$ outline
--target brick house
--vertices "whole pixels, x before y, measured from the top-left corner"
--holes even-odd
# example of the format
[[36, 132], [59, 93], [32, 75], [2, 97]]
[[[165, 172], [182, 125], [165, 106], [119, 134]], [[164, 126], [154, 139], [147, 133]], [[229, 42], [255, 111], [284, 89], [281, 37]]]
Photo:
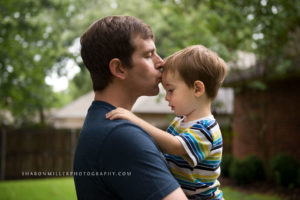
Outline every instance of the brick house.
[[[300, 136], [300, 115], [299, 117], [300, 90], [299, 83], [300, 73], [290, 73], [283, 77], [261, 78], [265, 75], [261, 67], [254, 67], [250, 70], [243, 71], [228, 77], [225, 82], [225, 86], [234, 88], [235, 92], [234, 97], [234, 110], [232, 126], [233, 133], [232, 152], [234, 157], [243, 158], [250, 154], [254, 154], [263, 159], [269, 159], [273, 156], [279, 153], [285, 153], [293, 156], [300, 161], [300, 150], [299, 146]], [[263, 79], [264, 85], [259, 84]]]

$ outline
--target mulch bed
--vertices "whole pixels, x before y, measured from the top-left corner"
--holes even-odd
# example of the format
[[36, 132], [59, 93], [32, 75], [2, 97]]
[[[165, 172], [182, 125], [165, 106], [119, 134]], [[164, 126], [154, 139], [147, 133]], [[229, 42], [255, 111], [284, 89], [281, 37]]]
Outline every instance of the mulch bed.
[[256, 181], [252, 183], [243, 185], [236, 184], [232, 179], [222, 177], [218, 180], [220, 180], [221, 186], [228, 186], [234, 189], [236, 189], [245, 193], [257, 193], [273, 195], [275, 194], [282, 198], [282, 199], [289, 200], [299, 200], [300, 198], [300, 188], [293, 188], [283, 187], [277, 186], [272, 183], [265, 181]]

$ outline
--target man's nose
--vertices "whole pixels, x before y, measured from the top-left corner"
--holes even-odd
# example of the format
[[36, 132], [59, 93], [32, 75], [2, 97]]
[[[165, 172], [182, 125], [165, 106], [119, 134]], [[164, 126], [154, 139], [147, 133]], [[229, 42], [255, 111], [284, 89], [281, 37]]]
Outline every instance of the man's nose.
[[161, 69], [163, 68], [164, 62], [162, 58], [157, 54], [156, 53], [155, 59], [154, 63], [155, 61], [155, 68], [160, 70]]

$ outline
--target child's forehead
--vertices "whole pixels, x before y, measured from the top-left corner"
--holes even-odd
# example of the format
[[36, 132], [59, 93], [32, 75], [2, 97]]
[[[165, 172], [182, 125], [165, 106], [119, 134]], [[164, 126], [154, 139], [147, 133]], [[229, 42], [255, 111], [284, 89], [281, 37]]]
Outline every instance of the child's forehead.
[[167, 79], [170, 78], [180, 78], [181, 77], [178, 71], [176, 70], [171, 70], [173, 71], [169, 70], [164, 70], [162, 73], [162, 77], [167, 78]]
[[181, 80], [182, 79], [178, 72], [176, 71], [164, 71], [162, 74], [162, 82], [164, 85], [169, 84], [174, 81], [179, 80]]
[[164, 82], [165, 80], [165, 82], [170, 80], [171, 79], [175, 76], [175, 73], [173, 72], [167, 71], [163, 71], [162, 76], [162, 81]]

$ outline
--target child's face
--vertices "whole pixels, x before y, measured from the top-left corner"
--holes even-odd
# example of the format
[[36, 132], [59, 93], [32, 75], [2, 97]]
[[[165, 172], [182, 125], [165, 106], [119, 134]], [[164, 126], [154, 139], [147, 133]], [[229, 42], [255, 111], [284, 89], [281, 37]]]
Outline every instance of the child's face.
[[197, 98], [195, 97], [194, 90], [193, 88], [189, 88], [177, 72], [173, 73], [171, 72], [164, 72], [162, 78], [162, 83], [166, 91], [166, 95], [165, 99], [169, 102], [169, 105], [174, 112], [176, 116], [187, 116], [191, 114], [195, 109], [197, 109], [198, 104], [197, 103]]

